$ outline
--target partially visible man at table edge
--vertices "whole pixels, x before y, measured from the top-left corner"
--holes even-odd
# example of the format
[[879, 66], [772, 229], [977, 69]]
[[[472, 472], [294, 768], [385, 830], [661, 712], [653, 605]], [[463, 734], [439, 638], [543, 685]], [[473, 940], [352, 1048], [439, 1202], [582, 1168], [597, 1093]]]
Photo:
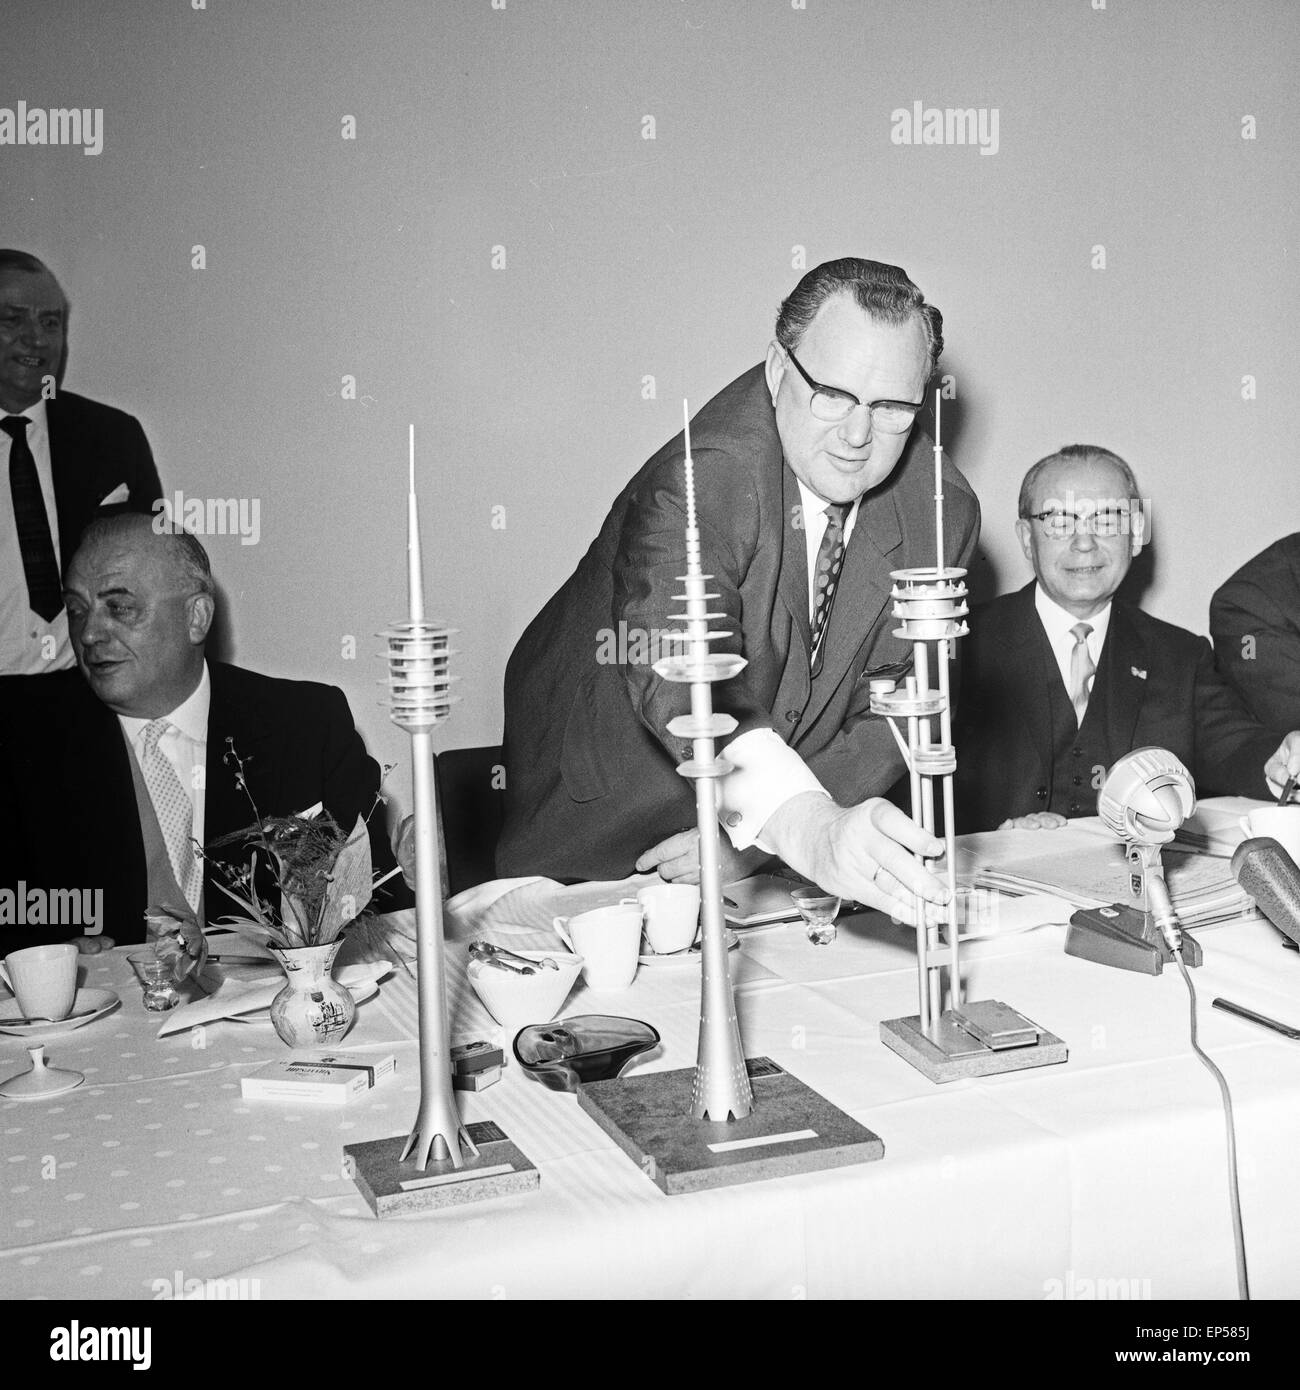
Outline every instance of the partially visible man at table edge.
[[[719, 746], [734, 769], [719, 782], [723, 882], [744, 877], [772, 853], [828, 890], [911, 920], [915, 891], [934, 903], [946, 900], [946, 887], [908, 852], [936, 855], [942, 846], [882, 798], [902, 772], [902, 760], [885, 722], [869, 711], [869, 681], [908, 674], [912, 649], [893, 635], [890, 571], [935, 563], [932, 442], [912, 427], [943, 345], [941, 316], [900, 268], [849, 257], [810, 270], [782, 305], [765, 361], [746, 372], [698, 411], [691, 428], [703, 571], [711, 576], [718, 650], [744, 655], [742, 673], [713, 687], [714, 709], [735, 716], [740, 728]], [[496, 868], [503, 875], [538, 873], [563, 880], [616, 878], [656, 869], [666, 878], [693, 879], [699, 873], [694, 793], [676, 769], [692, 745], [668, 733], [669, 720], [689, 710], [689, 689], [655, 674], [656, 636], [676, 626], [685, 541], [684, 440], [679, 432], [624, 487], [578, 568], [523, 634], [508, 664], [505, 685], [506, 809]], [[965, 565], [978, 537], [979, 505], [961, 473], [945, 462], [946, 562]]]
[[1095, 445], [1070, 445], [1032, 465], [1021, 485], [1016, 532], [1036, 577], [1026, 587], [974, 609], [960, 644], [960, 697], [957, 722], [956, 829], [963, 834], [1007, 825], [1058, 828], [1070, 817], [1096, 815], [1096, 795], [1112, 763], [1138, 746], [1167, 748], [1191, 770], [1200, 796], [1218, 793], [1265, 798], [1300, 768], [1300, 732], [1282, 741], [1253, 717], [1216, 669], [1208, 641], [1114, 598], [1146, 538], [1146, 516], [1134, 474], [1122, 457]]
[[1277, 731], [1300, 726], [1300, 531], [1280, 538], [1244, 564], [1213, 594], [1210, 607], [1210, 629], [1219, 668], [1234, 686], [1244, 702], [1264, 725]]
[[[186, 900], [201, 920], [227, 915], [207, 861], [195, 859], [192, 841], [208, 844], [265, 816], [293, 814], [321, 801], [342, 828], [367, 815], [374, 866], [381, 871], [395, 864], [376, 797], [381, 777], [354, 726], [343, 691], [313, 682], [284, 680], [204, 659], [204, 646], [216, 608], [208, 554], [193, 535], [162, 529], [144, 515], [126, 514], [91, 523], [71, 563], [65, 593], [70, 629], [82, 679], [51, 684], [12, 676], [0, 682], [0, 887], [13, 895], [10, 921], [0, 921], [0, 955], [24, 945], [73, 938], [86, 950], [145, 939], [145, 908], [159, 902]], [[77, 922], [32, 924], [31, 902], [40, 903], [44, 917], [102, 901], [102, 917], [87, 934], [70, 930]], [[388, 913], [411, 905], [411, 895], [399, 878], [380, 888], [374, 910]], [[230, 746], [243, 761], [244, 791], [225, 757]]]
[[0, 468], [8, 480], [5, 509], [0, 509], [0, 674], [45, 675], [75, 669], [61, 594], [62, 579], [85, 526], [94, 518], [120, 510], [149, 512], [162, 491], [151, 451], [139, 422], [124, 411], [61, 389], [67, 359], [69, 307], [63, 288], [42, 261], [22, 250], [0, 249]]

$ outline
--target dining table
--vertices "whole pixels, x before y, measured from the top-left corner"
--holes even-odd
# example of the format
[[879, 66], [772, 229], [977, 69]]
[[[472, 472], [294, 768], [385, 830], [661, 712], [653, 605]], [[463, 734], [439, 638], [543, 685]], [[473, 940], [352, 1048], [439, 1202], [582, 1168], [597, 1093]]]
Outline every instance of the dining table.
[[[918, 1012], [914, 932], [874, 911], [841, 916], [834, 942], [813, 945], [799, 920], [742, 931], [729, 959], [745, 1056], [770, 1058], [883, 1140], [883, 1158], [667, 1196], [567, 1092], [549, 1089], [523, 1068], [467, 980], [467, 940], [445, 945], [450, 1041], [505, 1043], [508, 1063], [496, 1084], [456, 1094], [465, 1121], [494, 1121], [539, 1171], [535, 1189], [379, 1219], [355, 1185], [344, 1146], [410, 1133], [420, 1101], [417, 982], [399, 962], [359, 1008], [341, 1049], [397, 1059], [395, 1073], [341, 1106], [243, 1097], [240, 1079], [290, 1055], [263, 1012], [158, 1036], [167, 1015], [147, 1012], [124, 948], [80, 959], [84, 985], [113, 991], [121, 1002], [83, 1026], [41, 1033], [49, 1064], [84, 1074], [81, 1086], [41, 1101], [0, 1101], [0, 1295], [8, 1299], [593, 1299], [650, 1298], [1229, 1299], [1238, 1294], [1221, 1092], [1189, 1046], [1189, 992], [1173, 966], [1152, 977], [1065, 955], [1065, 917], [985, 932], [962, 949], [965, 998], [1000, 1000], [1066, 1042], [1068, 1059], [1058, 1064], [936, 1084], [881, 1042], [880, 1023]], [[1201, 1044], [1223, 1070], [1233, 1098], [1243, 1230], [1255, 1298], [1299, 1297], [1300, 1042], [1210, 1006], [1221, 995], [1270, 1017], [1300, 1024], [1300, 960], [1266, 919], [1235, 920], [1199, 933], [1205, 962], [1193, 972]], [[699, 1032], [701, 971], [698, 952], [642, 963], [630, 988], [598, 992], [579, 979], [559, 1015], [610, 1014], [652, 1023], [661, 1044], [633, 1062], [629, 1074], [694, 1066]], [[0, 1032], [0, 1080], [23, 1070], [33, 1038]]]

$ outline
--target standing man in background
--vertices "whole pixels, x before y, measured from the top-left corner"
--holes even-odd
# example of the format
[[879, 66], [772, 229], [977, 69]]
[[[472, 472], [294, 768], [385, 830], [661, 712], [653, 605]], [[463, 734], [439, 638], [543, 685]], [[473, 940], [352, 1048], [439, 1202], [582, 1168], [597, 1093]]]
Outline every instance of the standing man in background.
[[117, 510], [149, 512], [162, 491], [150, 448], [139, 422], [121, 410], [60, 390], [67, 354], [68, 302], [58, 282], [42, 261], [20, 250], [0, 249], [0, 467], [6, 480], [0, 512], [0, 675], [39, 675], [70, 669], [74, 661], [62, 599], [62, 576], [88, 522]]

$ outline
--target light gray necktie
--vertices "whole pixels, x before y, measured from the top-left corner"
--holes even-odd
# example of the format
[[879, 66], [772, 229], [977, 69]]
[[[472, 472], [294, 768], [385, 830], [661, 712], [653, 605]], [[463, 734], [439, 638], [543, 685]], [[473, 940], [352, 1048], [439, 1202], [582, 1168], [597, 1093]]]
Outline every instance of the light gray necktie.
[[1069, 629], [1076, 640], [1071, 654], [1070, 671], [1070, 696], [1079, 724], [1083, 722], [1096, 669], [1089, 652], [1087, 641], [1094, 629], [1088, 624], [1080, 622]]
[[160, 740], [172, 726], [168, 720], [161, 718], [150, 721], [143, 730], [143, 752], [141, 770], [152, 801], [176, 879], [191, 907], [197, 911], [202, 879], [192, 843], [193, 825], [193, 807], [173, 766], [159, 746]]

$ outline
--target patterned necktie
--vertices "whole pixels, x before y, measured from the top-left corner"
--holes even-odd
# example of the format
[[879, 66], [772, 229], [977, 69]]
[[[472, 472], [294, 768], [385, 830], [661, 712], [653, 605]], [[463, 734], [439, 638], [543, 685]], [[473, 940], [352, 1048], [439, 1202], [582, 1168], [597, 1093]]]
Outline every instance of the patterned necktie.
[[192, 847], [193, 807], [172, 764], [159, 747], [160, 740], [172, 726], [168, 720], [160, 718], [151, 721], [144, 727], [141, 769], [177, 881], [191, 907], [197, 911], [202, 875]]
[[62, 611], [62, 586], [36, 466], [26, 435], [28, 419], [22, 416], [8, 416], [0, 421], [0, 426], [11, 438], [9, 469], [13, 511], [27, 585], [31, 610], [47, 622], [51, 621]]
[[1069, 629], [1076, 640], [1071, 654], [1070, 671], [1071, 690], [1070, 696], [1079, 724], [1083, 722], [1096, 669], [1089, 652], [1087, 639], [1094, 629], [1088, 624], [1080, 622]]
[[817, 676], [821, 671], [823, 642], [845, 554], [844, 524], [853, 503], [828, 503], [825, 509], [826, 525], [817, 556], [815, 572], [814, 607], [811, 625], [812, 674]]

